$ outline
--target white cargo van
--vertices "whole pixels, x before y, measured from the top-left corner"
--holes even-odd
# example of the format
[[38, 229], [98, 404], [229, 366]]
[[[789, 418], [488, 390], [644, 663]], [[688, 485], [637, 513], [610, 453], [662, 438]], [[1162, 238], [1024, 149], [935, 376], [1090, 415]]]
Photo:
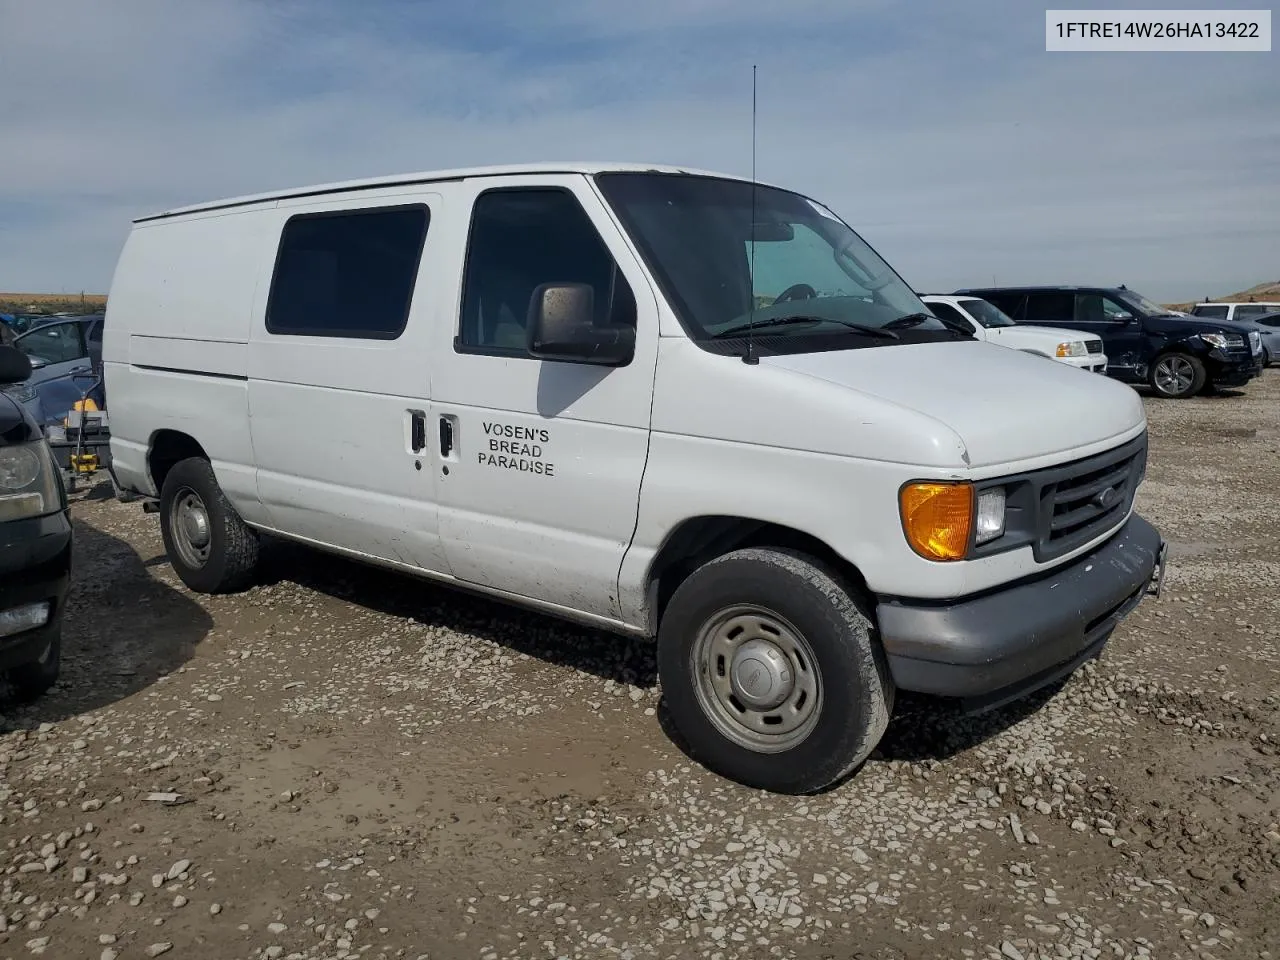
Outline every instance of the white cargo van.
[[1128, 387], [949, 331], [868, 245], [825, 206], [788, 190], [682, 169], [635, 165], [570, 164], [450, 171], [318, 186], [190, 207], [138, 220], [126, 242], [110, 293], [104, 348], [115, 476], [122, 491], [156, 499], [169, 560], [194, 591], [231, 591], [251, 584], [263, 532], [617, 631], [656, 637], [663, 697], [690, 750], [711, 768], [747, 784], [784, 792], [816, 791], [847, 774], [871, 752], [887, 726], [897, 688], [962, 698], [978, 710], [1052, 682], [1098, 652], [1118, 622], [1160, 580], [1164, 551], [1160, 534], [1132, 511], [1148, 450], [1143, 406]]

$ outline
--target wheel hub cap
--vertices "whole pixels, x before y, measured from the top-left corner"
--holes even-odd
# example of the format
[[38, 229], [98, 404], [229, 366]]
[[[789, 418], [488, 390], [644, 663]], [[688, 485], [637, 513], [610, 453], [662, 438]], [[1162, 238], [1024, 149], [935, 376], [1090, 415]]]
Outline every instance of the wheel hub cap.
[[785, 702], [795, 689], [794, 675], [787, 657], [777, 646], [764, 639], [752, 639], [741, 645], [734, 654], [730, 672], [732, 688], [737, 697], [748, 707], [758, 710], [770, 710]]
[[189, 541], [194, 547], [199, 548], [207, 546], [209, 542], [208, 518], [204, 510], [194, 505], [186, 505], [181, 520], [184, 531]]

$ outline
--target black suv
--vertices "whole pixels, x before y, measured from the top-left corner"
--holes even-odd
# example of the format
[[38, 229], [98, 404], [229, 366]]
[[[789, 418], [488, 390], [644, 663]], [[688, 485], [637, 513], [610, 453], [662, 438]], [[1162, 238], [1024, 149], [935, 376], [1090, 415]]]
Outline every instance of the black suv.
[[0, 346], [0, 672], [6, 673], [16, 696], [26, 701], [46, 692], [57, 681], [60, 664], [62, 614], [70, 579], [72, 534], [66, 490], [41, 429], [32, 417], [3, 388], [23, 382], [32, 374], [29, 359], [14, 347]]
[[1019, 323], [1075, 329], [1100, 335], [1108, 358], [1107, 374], [1121, 381], [1148, 384], [1161, 396], [1179, 398], [1194, 396], [1208, 386], [1242, 386], [1262, 371], [1262, 346], [1259, 336], [1241, 325], [1174, 313], [1125, 287], [1041, 286], [1033, 287], [967, 288], [954, 293], [988, 300]]

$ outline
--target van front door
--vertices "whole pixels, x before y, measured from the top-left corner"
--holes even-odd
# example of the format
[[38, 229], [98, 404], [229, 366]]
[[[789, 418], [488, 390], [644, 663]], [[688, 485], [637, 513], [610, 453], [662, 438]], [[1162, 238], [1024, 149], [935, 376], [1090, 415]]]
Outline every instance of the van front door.
[[[468, 236], [457, 329], [441, 329], [435, 355], [450, 357], [435, 366], [433, 408], [441, 534], [450, 568], [459, 579], [610, 620], [619, 619], [617, 584], [622, 557], [633, 536], [647, 451], [658, 329], [657, 304], [646, 279], [602, 202], [583, 177], [528, 178], [487, 190], [481, 180], [462, 205], [471, 210], [470, 224], [455, 225]], [[607, 367], [535, 359], [526, 350], [526, 323], [534, 288], [549, 282], [582, 282], [594, 288], [597, 322], [637, 326], [635, 355], [627, 366]]]

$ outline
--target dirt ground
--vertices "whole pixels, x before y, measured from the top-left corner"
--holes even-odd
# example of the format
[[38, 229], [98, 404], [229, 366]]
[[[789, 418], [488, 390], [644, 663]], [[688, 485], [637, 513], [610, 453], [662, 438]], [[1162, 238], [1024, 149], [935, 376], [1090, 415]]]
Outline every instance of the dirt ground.
[[1163, 599], [1145, 603], [1116, 633], [1105, 656], [1053, 691], [975, 721], [936, 701], [903, 697], [881, 749], [852, 780], [821, 796], [791, 799], [746, 790], [691, 765], [666, 732], [649, 648], [291, 547], [272, 547], [265, 584], [237, 597], [199, 597], [183, 589], [164, 559], [156, 518], [96, 490], [74, 504], [78, 546], [62, 683], [34, 707], [0, 704], [0, 957], [97, 958], [554, 958], [1261, 957], [1280, 955], [1280, 667], [1280, 370], [1241, 390], [1180, 403], [1147, 398], [1153, 454], [1138, 506], [1171, 540], [1172, 567]]

